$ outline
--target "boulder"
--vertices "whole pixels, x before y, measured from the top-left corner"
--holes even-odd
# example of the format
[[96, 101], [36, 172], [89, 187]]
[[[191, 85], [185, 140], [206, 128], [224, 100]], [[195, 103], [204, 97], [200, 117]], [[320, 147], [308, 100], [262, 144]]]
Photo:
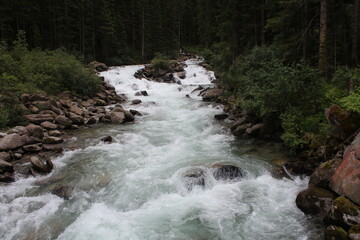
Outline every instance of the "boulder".
[[216, 114], [215, 113], [214, 118], [218, 120], [223, 120], [229, 117], [230, 116], [226, 113], [222, 113], [220, 114]]
[[96, 61], [92, 61], [94, 62], [90, 62], [88, 65], [89, 68], [94, 69], [99, 72], [106, 71], [108, 70], [108, 67], [103, 63], [101, 63]]
[[51, 130], [47, 133], [51, 136], [53, 136], [58, 137], [62, 135], [60, 131], [56, 130]]
[[324, 235], [324, 239], [327, 240], [348, 240], [348, 236], [346, 231], [342, 228], [337, 226], [331, 225], [326, 228]]
[[214, 101], [218, 99], [224, 92], [222, 89], [214, 88], [213, 89], [209, 89], [205, 91], [202, 95], [203, 100], [206, 101]]
[[245, 115], [245, 116], [238, 119], [234, 122], [230, 129], [233, 133], [238, 127], [247, 123], [251, 123], [254, 119], [249, 115]]
[[37, 124], [41, 124], [42, 122], [46, 122], [46, 121], [50, 122], [54, 121], [54, 117], [50, 114], [32, 114], [28, 115], [23, 116], [29, 121], [32, 123]]
[[42, 111], [43, 110], [51, 110], [52, 106], [53, 107], [50, 103], [49, 101], [36, 101], [32, 102], [32, 104], [33, 105], [37, 108]]
[[180, 79], [185, 79], [186, 75], [186, 74], [183, 70], [182, 72], [178, 72], [177, 75]]
[[82, 125], [84, 124], [84, 120], [82, 116], [81, 118], [81, 116], [70, 112], [69, 114], [69, 118], [73, 123], [78, 125]]
[[26, 128], [30, 135], [40, 139], [44, 137], [44, 129], [41, 127], [37, 125], [31, 124], [26, 127]]
[[62, 143], [63, 141], [63, 139], [58, 137], [52, 136], [47, 136], [49, 137], [45, 137], [43, 140], [44, 143], [47, 144], [55, 144]]
[[343, 140], [349, 136], [358, 129], [359, 117], [358, 115], [349, 112], [336, 105], [333, 105], [325, 109], [325, 115], [330, 124], [335, 128], [335, 131], [334, 136], [339, 139]]
[[132, 113], [131, 112], [126, 110], [121, 107], [118, 107], [114, 108], [112, 112], [120, 112], [124, 113], [126, 122], [133, 122], [135, 119]]
[[15, 181], [15, 177], [14, 177], [13, 173], [7, 172], [6, 173], [0, 174], [0, 182], [13, 182]]
[[350, 240], [360, 240], [360, 225], [356, 225], [354, 226], [353, 226], [349, 229], [348, 234]]
[[73, 113], [77, 115], [81, 115], [80, 116], [84, 113], [83, 112], [78, 106], [74, 105], [72, 105], [69, 110]]
[[115, 87], [108, 83], [104, 82], [103, 86], [104, 86], [106, 90], [115, 91]]
[[148, 96], [148, 92], [146, 91], [140, 91], [141, 95], [144, 96]]
[[331, 178], [342, 161], [342, 159], [338, 158], [331, 160], [320, 164], [311, 175], [309, 182], [309, 185], [313, 185], [319, 187], [325, 188], [329, 188], [329, 183], [330, 185]]
[[33, 169], [38, 172], [43, 173], [50, 173], [53, 168], [53, 164], [51, 160], [47, 160], [45, 164], [43, 161], [42, 161], [37, 157], [34, 156], [30, 158], [30, 162], [32, 166]]
[[303, 175], [303, 174], [307, 175], [311, 175], [315, 169], [318, 165], [318, 163], [310, 160], [306, 161], [301, 160], [297, 160], [295, 161], [291, 161], [284, 164], [283, 166], [287, 171], [289, 173], [292, 175]]
[[57, 129], [57, 125], [53, 123], [46, 121], [44, 122], [43, 122], [39, 125], [42, 127], [48, 130], [53, 130]]
[[246, 123], [248, 124], [244, 124], [239, 126], [234, 130], [232, 131], [233, 135], [238, 136], [240, 136], [244, 134], [245, 132], [246, 134], [246, 129], [250, 128], [252, 124], [250, 123]]
[[0, 152], [0, 160], [7, 161], [7, 162], [11, 161], [11, 154], [8, 152], [2, 151], [4, 152]]
[[42, 146], [38, 144], [33, 144], [24, 146], [23, 145], [23, 149], [25, 152], [32, 153], [40, 152], [42, 150]]
[[132, 109], [129, 110], [132, 115], [135, 116], [135, 115], [142, 116], [142, 115], [139, 111]]
[[66, 127], [68, 127], [72, 125], [72, 121], [66, 117], [61, 115], [60, 115], [56, 117], [55, 120], [58, 123]]
[[23, 104], [25, 104], [31, 101], [30, 99], [30, 95], [28, 94], [22, 94], [20, 97], [21, 100]]
[[332, 205], [329, 211], [327, 216], [324, 220], [325, 223], [340, 226], [346, 229], [350, 228], [352, 226], [359, 225], [360, 223], [360, 207], [356, 205], [349, 200], [342, 196], [340, 196], [334, 200]]
[[22, 136], [24, 135], [28, 135], [29, 134], [26, 128], [27, 127], [21, 126], [17, 126], [15, 127], [8, 132], [10, 133], [14, 133], [18, 134]]
[[113, 142], [113, 138], [111, 136], [108, 136], [101, 138], [101, 141], [107, 143], [112, 143]]
[[214, 178], [217, 180], [223, 180], [227, 181], [230, 180], [239, 179], [245, 176], [245, 172], [243, 170], [236, 166], [228, 164], [217, 163], [212, 165]]
[[114, 111], [110, 113], [110, 118], [112, 123], [116, 124], [120, 124], [125, 122], [125, 114], [122, 112], [114, 112]]
[[185, 181], [185, 185], [188, 191], [190, 191], [192, 190], [194, 186], [199, 186], [204, 187], [205, 185], [205, 173], [203, 169], [199, 168], [194, 168], [190, 169], [182, 175]]
[[31, 104], [28, 108], [31, 113], [36, 114], [40, 112], [39, 108], [35, 107], [37, 106], [32, 105]]
[[297, 195], [296, 202], [297, 207], [305, 213], [307, 214], [316, 215], [320, 215], [324, 216], [330, 209], [332, 205], [333, 201], [336, 197], [335, 194], [325, 189], [312, 186], [311, 185], [308, 189], [304, 190]]
[[68, 186], [56, 186], [51, 189], [51, 193], [60, 197], [66, 200], [70, 199], [71, 196], [74, 189], [74, 187]]
[[93, 116], [89, 118], [85, 123], [87, 125], [89, 125], [96, 124], [98, 121], [96, 117]]
[[14, 168], [12, 164], [0, 159], [0, 174], [2, 174], [7, 172], [11, 173], [14, 172]]
[[7, 135], [9, 134], [1, 132], [0, 133], [0, 138], [2, 138], [6, 136]]
[[136, 105], [141, 103], [142, 101], [139, 99], [134, 99], [136, 100], [132, 100], [132, 104]]
[[353, 152], [348, 153], [343, 160], [340, 165], [336, 170], [334, 174], [331, 178], [330, 184], [330, 188], [337, 193], [341, 195], [345, 196], [353, 201], [358, 204], [360, 204], [360, 161], [355, 157], [356, 151], [351, 151]]
[[264, 125], [263, 123], [260, 123], [256, 124], [252, 126], [251, 127], [246, 129], [246, 134], [252, 137], [258, 137], [260, 132], [262, 129]]
[[24, 145], [24, 141], [22, 137], [19, 134], [13, 133], [14, 134], [10, 134], [0, 139], [0, 151], [6, 151], [15, 149], [23, 146]]

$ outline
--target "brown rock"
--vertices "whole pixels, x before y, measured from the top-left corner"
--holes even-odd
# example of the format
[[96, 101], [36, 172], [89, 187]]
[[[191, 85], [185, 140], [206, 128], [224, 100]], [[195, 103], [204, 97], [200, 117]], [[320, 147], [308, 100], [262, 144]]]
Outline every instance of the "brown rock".
[[46, 121], [47, 122], [43, 122], [41, 123], [41, 127], [42, 127], [49, 130], [53, 130], [57, 129], [57, 125], [53, 123]]
[[134, 99], [136, 100], [132, 100], [132, 104], [136, 105], [141, 103], [142, 101], [139, 99]]
[[31, 94], [30, 100], [31, 102], [40, 101], [46, 101], [48, 100], [47, 96], [42, 95], [38, 94], [33, 94], [32, 96]]
[[124, 122], [125, 122], [125, 114], [122, 112], [111, 112], [110, 115], [111, 122], [115, 124], [120, 124]]
[[47, 133], [51, 136], [53, 136], [57, 137], [61, 136], [61, 132], [57, 130], [51, 130]]
[[23, 146], [23, 149], [25, 152], [32, 153], [40, 152], [42, 149], [41, 145], [37, 144], [31, 144], [33, 145], [29, 145]]
[[78, 125], [82, 125], [84, 124], [84, 120], [83, 117], [82, 117], [78, 115], [73, 113], [69, 113], [69, 118], [73, 123]]
[[8, 162], [11, 161], [11, 156], [9, 152], [7, 152], [3, 151], [5, 152], [0, 152], [0, 160], [3, 160]]
[[2, 174], [6, 172], [10, 172], [10, 173], [14, 172], [14, 168], [12, 164], [0, 159], [0, 174]]
[[36, 106], [32, 105], [31, 104], [28, 108], [31, 113], [36, 114], [40, 112], [40, 111]]
[[72, 105], [69, 110], [74, 113], [78, 115], [82, 115], [83, 113], [83, 111], [77, 106], [76, 105]]
[[52, 162], [49, 166], [48, 163], [45, 163], [42, 161], [37, 157], [31, 157], [30, 159], [30, 163], [31, 163], [34, 170], [41, 173], [47, 173], [51, 172], [53, 165], [52, 167]]
[[27, 127], [21, 126], [16, 126], [16, 127], [10, 130], [9, 133], [16, 133], [22, 136], [23, 135], [27, 135], [28, 133], [27, 129], [25, 128]]
[[50, 122], [54, 121], [54, 117], [50, 114], [32, 114], [28, 115], [23, 116], [32, 123], [37, 124], [42, 124], [40, 123], [48, 121]]
[[70, 199], [71, 196], [74, 189], [74, 187], [68, 186], [56, 186], [51, 189], [51, 193], [60, 197], [66, 200]]
[[238, 136], [239, 136], [243, 135], [246, 131], [246, 129], [251, 127], [251, 123], [247, 123], [249, 124], [244, 124], [239, 126], [234, 130], [232, 131], [233, 135]]
[[338, 158], [320, 164], [315, 170], [312, 174], [309, 181], [309, 185], [313, 185], [319, 187], [325, 188], [329, 188], [329, 183], [330, 185], [331, 178], [342, 161], [343, 160]]
[[58, 115], [55, 119], [56, 122], [66, 127], [70, 126], [72, 125], [72, 121], [66, 117], [61, 115], [59, 117]]
[[14, 182], [15, 180], [15, 178], [13, 174], [8, 172], [7, 172], [3, 174], [0, 174], [0, 182]]
[[22, 102], [22, 103], [26, 104], [26, 103], [30, 102], [30, 95], [28, 94], [22, 94], [20, 97], [20, 98]]
[[14, 134], [10, 134], [0, 139], [0, 151], [6, 151], [15, 149], [23, 146], [24, 144], [24, 142], [22, 138], [19, 134], [13, 133]]
[[63, 139], [58, 137], [50, 136], [46, 137], [43, 140], [44, 143], [47, 144], [55, 144], [62, 143], [63, 141]]
[[106, 71], [108, 70], [108, 68], [104, 63], [96, 62], [98, 61], [94, 61], [90, 63], [89, 62], [88, 67], [95, 70], [99, 72]]
[[91, 117], [87, 120], [85, 124], [88, 125], [96, 124], [98, 121], [96, 117], [93, 116]]
[[223, 94], [224, 91], [221, 89], [216, 88], [212, 89], [209, 89], [204, 92], [203, 91], [202, 97], [204, 101], [214, 101]]
[[30, 135], [40, 139], [43, 138], [44, 134], [44, 129], [41, 127], [37, 125], [31, 124], [26, 127], [26, 128]]
[[58, 97], [63, 100], [68, 100], [72, 98], [72, 94], [68, 91], [64, 91], [64, 92], [58, 94]]
[[257, 137], [259, 136], [259, 132], [260, 132], [264, 125], [261, 123], [257, 123], [259, 124], [256, 124], [247, 129], [246, 130], [246, 134], [247, 134], [252, 137]]
[[180, 79], [185, 79], [186, 75], [187, 74], [183, 71], [184, 72], [178, 72], [177, 75]]

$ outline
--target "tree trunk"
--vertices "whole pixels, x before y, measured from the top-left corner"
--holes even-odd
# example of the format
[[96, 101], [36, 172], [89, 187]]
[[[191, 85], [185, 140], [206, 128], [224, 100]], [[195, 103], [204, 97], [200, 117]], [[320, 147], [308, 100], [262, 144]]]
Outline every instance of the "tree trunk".
[[266, 4], [265, 0], [262, 1], [261, 12], [261, 46], [265, 46], [266, 45], [265, 34], [265, 27], [266, 15], [265, 8]]
[[320, 19], [320, 26], [319, 45], [319, 69], [326, 74], [327, 66], [327, 37], [328, 17], [328, 0], [321, 0]]
[[142, 41], [141, 52], [142, 60], [144, 60], [145, 50], [145, 18], [144, 14], [145, 16], [145, 10], [143, 5], [142, 12]]
[[357, 66], [359, 62], [358, 55], [359, 34], [359, 22], [360, 0], [355, 0], [354, 5], [353, 19], [352, 26], [352, 55], [351, 57], [353, 66]]

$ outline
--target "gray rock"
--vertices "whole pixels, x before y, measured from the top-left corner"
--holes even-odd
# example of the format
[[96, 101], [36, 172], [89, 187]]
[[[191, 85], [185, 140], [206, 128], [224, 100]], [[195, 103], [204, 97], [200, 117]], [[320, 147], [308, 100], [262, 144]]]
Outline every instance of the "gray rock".
[[63, 139], [58, 137], [52, 136], [47, 136], [49, 137], [45, 137], [43, 140], [44, 143], [47, 144], [55, 144], [62, 143], [63, 141]]
[[31, 124], [26, 127], [26, 128], [30, 135], [40, 139], [44, 137], [44, 129], [41, 127], [37, 125]]
[[51, 122], [55, 119], [54, 118], [51, 114], [31, 114], [29, 115], [25, 115], [24, 117], [32, 123], [37, 124], [41, 124], [43, 122], [47, 122], [45, 121]]
[[125, 119], [125, 114], [122, 112], [111, 112], [110, 115], [111, 122], [115, 124], [119, 124], [124, 123], [126, 118]]
[[19, 134], [13, 133], [14, 134], [10, 134], [0, 139], [0, 151], [6, 151], [15, 149], [23, 146], [24, 144], [23, 139]]
[[7, 173], [5, 172], [10, 172], [10, 173], [14, 172], [14, 168], [12, 164], [0, 159], [0, 174]]
[[233, 165], [220, 163], [217, 163], [212, 165], [213, 170], [213, 174], [216, 180], [226, 180], [226, 181], [230, 180], [239, 179], [245, 176], [245, 172], [241, 169], [238, 167]]
[[23, 146], [23, 149], [25, 152], [32, 153], [40, 152], [42, 149], [42, 147], [38, 144], [31, 144], [33, 145], [29, 145]]
[[56, 122], [66, 127], [68, 127], [72, 125], [73, 123], [70, 119], [64, 116], [60, 115], [61, 116], [57, 116], [55, 119]]
[[139, 99], [134, 99], [136, 100], [132, 100], [132, 104], [136, 105], [141, 103], [143, 102]]
[[57, 129], [57, 125], [53, 123], [46, 121], [41, 123], [41, 127], [42, 127], [49, 130], [53, 130]]
[[11, 156], [9, 152], [2, 151], [4, 152], [0, 152], [0, 160], [3, 160], [8, 162], [11, 161]]
[[23, 135], [27, 135], [28, 133], [27, 129], [25, 128], [27, 127], [21, 126], [16, 126], [16, 127], [10, 130], [9, 133], [14, 133], [18, 134], [22, 136]]
[[34, 156], [30, 158], [30, 163], [32, 164], [32, 168], [36, 171], [42, 173], [49, 173], [53, 169], [53, 165], [51, 160], [47, 160], [46, 163], [45, 163], [39, 159], [40, 158]]
[[15, 181], [15, 178], [13, 174], [8, 172], [7, 172], [3, 174], [0, 174], [0, 182], [11, 182]]
[[51, 193], [60, 197], [66, 200], [70, 199], [71, 196], [74, 189], [74, 187], [68, 186], [56, 186], [51, 189]]

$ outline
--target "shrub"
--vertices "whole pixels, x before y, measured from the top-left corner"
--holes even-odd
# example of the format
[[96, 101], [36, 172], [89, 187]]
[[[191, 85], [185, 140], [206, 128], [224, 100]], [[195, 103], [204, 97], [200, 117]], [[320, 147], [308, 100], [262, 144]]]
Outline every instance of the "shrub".
[[360, 88], [357, 88], [355, 91], [348, 96], [344, 97], [340, 99], [340, 106], [347, 110], [352, 112], [359, 113], [360, 115]]
[[163, 55], [158, 53], [156, 53], [154, 58], [153, 58], [151, 62], [152, 66], [156, 69], [160, 69], [167, 70], [169, 69], [169, 59]]

